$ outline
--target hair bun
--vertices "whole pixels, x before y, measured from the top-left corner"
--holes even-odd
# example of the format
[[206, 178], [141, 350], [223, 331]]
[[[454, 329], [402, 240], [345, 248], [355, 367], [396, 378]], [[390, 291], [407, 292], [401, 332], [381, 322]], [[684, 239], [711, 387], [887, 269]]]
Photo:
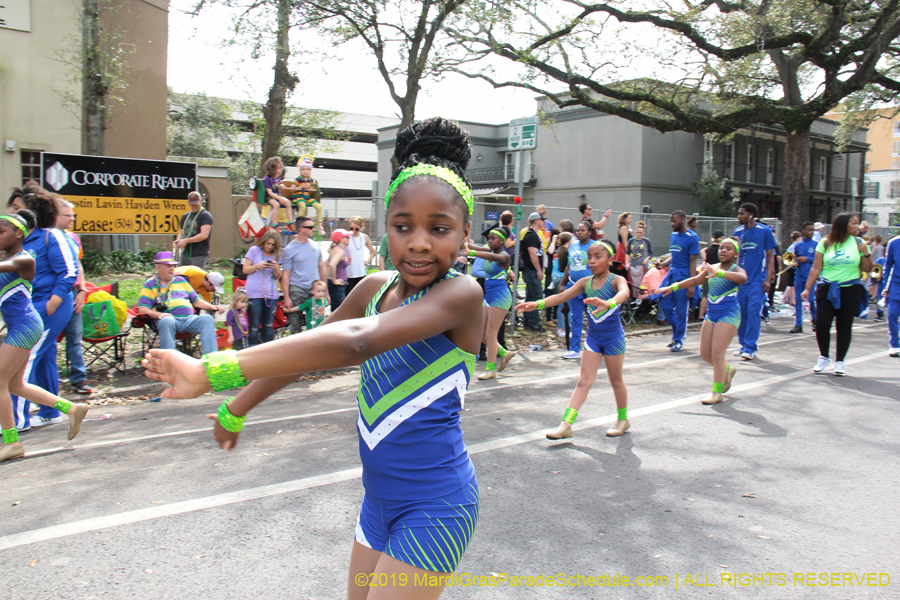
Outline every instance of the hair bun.
[[464, 172], [468, 165], [471, 155], [469, 136], [456, 122], [437, 117], [413, 123], [396, 135], [395, 154], [401, 168], [420, 163], [444, 166], [448, 163], [456, 166], [456, 170]]

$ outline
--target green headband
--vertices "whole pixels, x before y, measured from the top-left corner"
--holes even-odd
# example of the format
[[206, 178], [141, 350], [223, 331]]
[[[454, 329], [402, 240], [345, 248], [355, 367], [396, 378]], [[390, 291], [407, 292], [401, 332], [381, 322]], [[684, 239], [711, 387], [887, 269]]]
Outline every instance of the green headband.
[[727, 238], [721, 242], [720, 247], [722, 243], [729, 242], [733, 244], [735, 248], [736, 252], [740, 253], [740, 244], [736, 241], [735, 240], [730, 238]]
[[496, 235], [502, 239], [502, 241], [506, 241], [507, 240], [507, 236], [503, 234], [503, 232], [497, 229], [492, 229], [489, 233], [495, 234]]
[[615, 250], [610, 242], [603, 240], [596, 240], [591, 244], [599, 244], [603, 246], [608, 250], [610, 257], [613, 257], [615, 253]]
[[429, 164], [420, 163], [403, 169], [391, 183], [385, 196], [385, 207], [388, 207], [390, 197], [403, 182], [411, 177], [418, 175], [429, 175], [440, 179], [450, 184], [460, 195], [464, 200], [467, 206], [469, 215], [472, 215], [474, 200], [472, 190], [458, 175], [448, 168]]
[[27, 236], [27, 230], [26, 226], [17, 219], [13, 217], [6, 215], [0, 215], [0, 219], [5, 220], [13, 224], [17, 227]]

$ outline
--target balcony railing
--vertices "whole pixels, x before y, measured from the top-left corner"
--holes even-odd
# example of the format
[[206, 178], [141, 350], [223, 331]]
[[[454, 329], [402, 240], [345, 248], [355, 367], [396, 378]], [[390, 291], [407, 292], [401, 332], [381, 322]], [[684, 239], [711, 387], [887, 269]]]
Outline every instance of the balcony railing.
[[[770, 168], [765, 165], [753, 165], [748, 168], [748, 164], [716, 162], [697, 164], [698, 172], [712, 172], [721, 178], [734, 183], [749, 183], [779, 187], [783, 184], [784, 168]], [[810, 191], [827, 191], [845, 194], [862, 195], [862, 189], [852, 190], [852, 180], [840, 178], [831, 178], [821, 179], [819, 174], [815, 173], [810, 179]]]
[[[515, 182], [515, 177], [516, 167], [511, 164], [506, 166], [468, 169], [466, 172], [468, 179], [473, 183], [496, 182]], [[532, 163], [527, 166], [528, 181], [536, 180], [536, 165]]]

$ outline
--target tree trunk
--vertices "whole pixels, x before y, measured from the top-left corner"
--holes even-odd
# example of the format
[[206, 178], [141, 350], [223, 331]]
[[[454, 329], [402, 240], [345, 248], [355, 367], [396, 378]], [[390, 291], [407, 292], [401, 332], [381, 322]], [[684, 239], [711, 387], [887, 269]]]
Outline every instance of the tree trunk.
[[287, 108], [287, 98], [299, 82], [298, 78], [288, 69], [288, 62], [291, 54], [289, 37], [290, 23], [289, 19], [291, 4], [290, 0], [278, 0], [277, 7], [277, 27], [276, 58], [274, 70], [274, 81], [269, 93], [269, 98], [263, 109], [263, 114], [266, 124], [262, 144], [262, 157], [260, 168], [262, 173], [262, 166], [268, 158], [278, 155], [283, 135], [283, 123]]
[[83, 30], [83, 124], [85, 144], [84, 152], [89, 155], [103, 155], [105, 148], [105, 131], [107, 123], [106, 90], [103, 77], [101, 56], [102, 52], [100, 36], [101, 28], [99, 0], [83, 0], [82, 26]]
[[784, 166], [784, 175], [782, 185], [782, 224], [780, 244], [783, 250], [791, 243], [790, 233], [795, 230], [799, 232], [801, 223], [809, 219], [809, 188], [810, 134], [808, 129], [800, 132], [787, 132]]

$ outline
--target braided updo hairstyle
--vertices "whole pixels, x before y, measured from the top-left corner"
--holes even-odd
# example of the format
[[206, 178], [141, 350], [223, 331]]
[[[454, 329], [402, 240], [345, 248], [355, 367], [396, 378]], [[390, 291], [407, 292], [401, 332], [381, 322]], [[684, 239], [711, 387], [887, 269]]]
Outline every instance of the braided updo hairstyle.
[[[398, 170], [392, 175], [392, 182], [403, 169], [419, 164], [426, 164], [444, 167], [451, 170], [463, 180], [467, 186], [472, 187], [465, 174], [471, 155], [469, 136], [456, 122], [438, 117], [432, 118], [414, 123], [397, 134], [395, 145], [395, 153], [398, 163]], [[468, 208], [462, 198], [457, 195], [468, 221]], [[409, 179], [416, 180], [426, 175], [418, 175]]]

